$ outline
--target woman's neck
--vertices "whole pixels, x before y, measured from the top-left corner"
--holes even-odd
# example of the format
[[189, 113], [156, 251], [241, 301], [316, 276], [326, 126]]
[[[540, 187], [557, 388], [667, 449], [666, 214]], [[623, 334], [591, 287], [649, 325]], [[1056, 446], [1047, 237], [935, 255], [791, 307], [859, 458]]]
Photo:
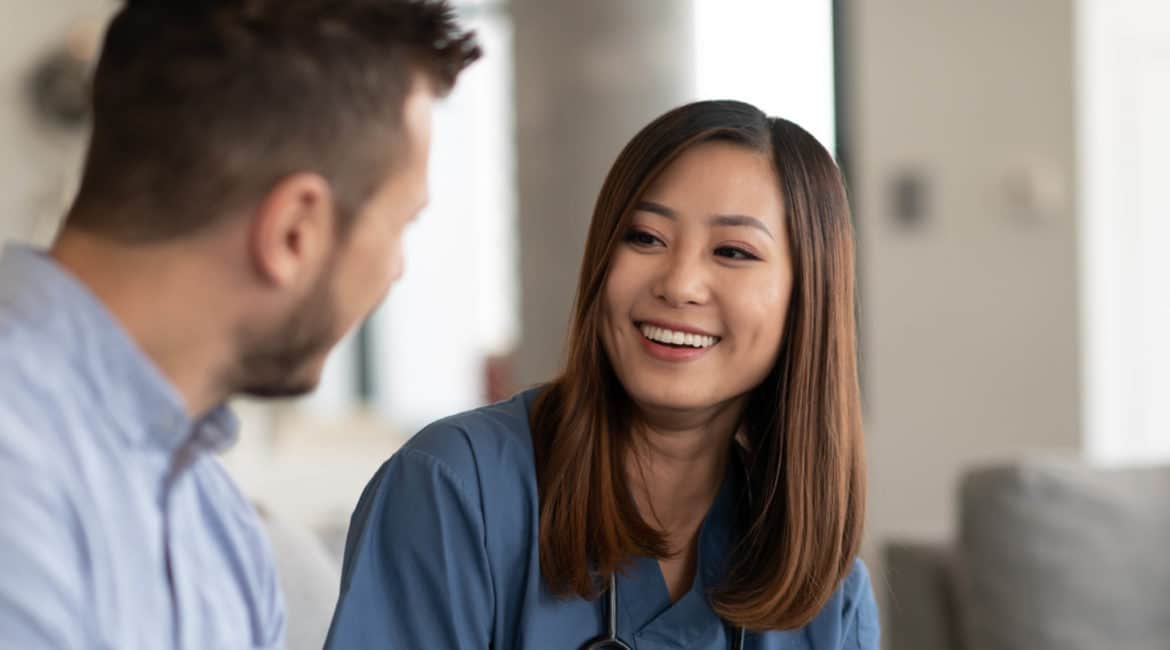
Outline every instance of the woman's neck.
[[675, 603], [691, 589], [698, 566], [698, 536], [703, 521], [720, 490], [728, 462], [728, 456], [742, 408], [733, 404], [698, 417], [691, 413], [642, 410], [632, 433], [633, 442], [626, 460], [626, 470], [634, 500], [643, 519], [661, 531], [671, 555], [657, 560], [671, 600]]
[[688, 414], [659, 412], [643, 409], [633, 432], [633, 441], [627, 459], [626, 468], [635, 501], [643, 518], [663, 532], [673, 552], [683, 552], [691, 545], [705, 516], [718, 494], [723, 481], [731, 445], [742, 409], [736, 404], [729, 404], [697, 417]]

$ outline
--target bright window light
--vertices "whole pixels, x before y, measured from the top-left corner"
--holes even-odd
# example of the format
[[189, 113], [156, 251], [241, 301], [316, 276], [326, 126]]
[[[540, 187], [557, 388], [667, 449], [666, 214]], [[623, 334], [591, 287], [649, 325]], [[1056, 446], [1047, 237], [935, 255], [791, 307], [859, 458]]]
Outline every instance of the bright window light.
[[694, 0], [696, 90], [699, 97], [706, 99], [737, 99], [754, 104], [766, 113], [796, 122], [814, 135], [831, 151], [835, 150], [833, 29], [831, 0]]

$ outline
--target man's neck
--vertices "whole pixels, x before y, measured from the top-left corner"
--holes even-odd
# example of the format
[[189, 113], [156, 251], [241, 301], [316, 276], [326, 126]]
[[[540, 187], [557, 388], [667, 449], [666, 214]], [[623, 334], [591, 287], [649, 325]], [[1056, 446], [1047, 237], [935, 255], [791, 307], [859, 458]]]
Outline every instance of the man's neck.
[[183, 398], [188, 414], [195, 418], [212, 409], [229, 396], [220, 379], [225, 362], [230, 362], [232, 341], [222, 324], [228, 320], [223, 312], [227, 306], [213, 287], [224, 286], [215, 277], [218, 270], [211, 264], [183, 263], [191, 255], [174, 244], [124, 245], [91, 235], [65, 230], [54, 243], [49, 253], [92, 292]]

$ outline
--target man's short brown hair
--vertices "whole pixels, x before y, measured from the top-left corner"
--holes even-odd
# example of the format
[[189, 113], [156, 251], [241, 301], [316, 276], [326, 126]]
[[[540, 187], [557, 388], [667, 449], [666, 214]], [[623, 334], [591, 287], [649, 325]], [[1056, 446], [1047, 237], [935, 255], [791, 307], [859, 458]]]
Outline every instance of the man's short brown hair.
[[403, 146], [402, 112], [406, 98], [421, 72], [439, 96], [449, 91], [461, 71], [481, 55], [474, 34], [460, 30], [451, 8], [442, 0], [130, 0], [109, 26], [94, 79], [92, 136], [77, 201], [67, 225], [122, 240], [151, 241], [182, 236], [204, 228], [230, 212], [255, 204], [281, 179], [297, 172], [317, 172], [331, 183], [339, 216], [347, 221], [386, 178]]

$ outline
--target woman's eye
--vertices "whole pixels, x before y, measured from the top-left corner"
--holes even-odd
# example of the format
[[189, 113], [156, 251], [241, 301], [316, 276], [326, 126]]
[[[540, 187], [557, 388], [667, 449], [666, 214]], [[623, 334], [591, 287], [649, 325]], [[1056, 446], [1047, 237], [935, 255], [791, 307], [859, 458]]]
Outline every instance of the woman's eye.
[[636, 229], [632, 229], [625, 234], [624, 240], [629, 243], [639, 246], [653, 246], [660, 243], [659, 238], [647, 232]]
[[742, 248], [731, 246], [723, 246], [715, 249], [715, 255], [734, 260], [759, 260], [760, 258], [752, 253]]

